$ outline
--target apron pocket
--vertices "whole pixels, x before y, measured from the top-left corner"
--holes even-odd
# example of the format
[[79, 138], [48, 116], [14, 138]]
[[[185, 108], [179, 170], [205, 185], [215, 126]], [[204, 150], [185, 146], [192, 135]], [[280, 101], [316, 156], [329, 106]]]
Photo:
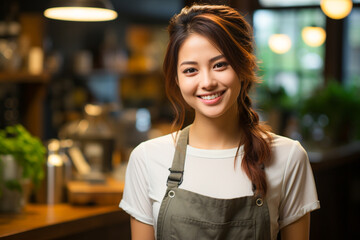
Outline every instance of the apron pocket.
[[223, 223], [216, 223], [187, 217], [177, 216], [171, 216], [171, 239], [176, 240], [213, 240], [246, 239], [255, 239], [256, 236], [255, 231], [255, 220], [243, 220], [231, 221]]

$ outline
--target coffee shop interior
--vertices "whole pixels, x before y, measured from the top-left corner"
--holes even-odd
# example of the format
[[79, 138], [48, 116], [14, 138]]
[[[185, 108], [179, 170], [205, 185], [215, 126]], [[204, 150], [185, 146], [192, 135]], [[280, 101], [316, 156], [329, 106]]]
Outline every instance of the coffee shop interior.
[[[253, 27], [257, 58], [259, 63], [258, 75], [262, 80], [251, 93], [262, 120], [267, 122], [275, 133], [300, 141], [308, 153], [316, 184], [321, 208], [311, 214], [310, 239], [360, 239], [360, 173], [360, 0], [242, 0], [208, 1], [173, 0], [51, 0], [1, 0], [0, 11], [0, 238], [12, 239], [130, 239], [129, 216], [118, 207], [123, 192], [125, 171], [130, 153], [140, 142], [169, 133], [172, 129], [173, 112], [165, 94], [162, 62], [168, 39], [166, 27], [171, 17], [185, 6], [197, 2], [213, 4], [227, 4], [237, 9]], [[72, 5], [98, 7], [111, 15], [89, 14], [87, 19], [80, 19], [80, 14], [66, 16], [66, 20], [48, 11], [57, 7], [68, 7]], [[191, 123], [193, 113], [189, 112], [186, 123]]]

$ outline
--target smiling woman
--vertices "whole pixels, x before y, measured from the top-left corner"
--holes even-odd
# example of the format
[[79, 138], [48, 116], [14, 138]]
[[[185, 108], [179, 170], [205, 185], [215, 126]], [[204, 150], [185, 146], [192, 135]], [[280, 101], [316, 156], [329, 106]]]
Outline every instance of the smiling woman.
[[[170, 38], [163, 66], [165, 74], [167, 94], [175, 109], [175, 125], [181, 126], [174, 133], [144, 142], [134, 149], [130, 157], [126, 175], [124, 192], [120, 207], [131, 215], [132, 239], [276, 239], [280, 230], [283, 239], [309, 239], [309, 230], [310, 212], [320, 207], [311, 168], [305, 151], [298, 142], [273, 134], [259, 122], [259, 117], [252, 107], [249, 91], [252, 85], [257, 82], [256, 71], [256, 60], [253, 53], [252, 32], [250, 27], [236, 10], [226, 6], [195, 5], [183, 9], [181, 13], [173, 17], [168, 28]], [[195, 115], [193, 123], [180, 131], [183, 125], [185, 116], [185, 108], [194, 109]]]
[[[237, 119], [237, 111], [234, 111], [237, 107], [237, 98], [240, 92], [240, 80], [236, 73], [222, 54], [208, 39], [198, 34], [193, 34], [188, 37], [180, 48], [179, 52], [178, 69], [178, 84], [185, 101], [196, 111], [196, 118], [218, 118]], [[235, 147], [239, 144], [236, 142], [234, 146]], [[200, 119], [196, 121], [203, 122]], [[228, 110], [233, 108], [233, 111]]]

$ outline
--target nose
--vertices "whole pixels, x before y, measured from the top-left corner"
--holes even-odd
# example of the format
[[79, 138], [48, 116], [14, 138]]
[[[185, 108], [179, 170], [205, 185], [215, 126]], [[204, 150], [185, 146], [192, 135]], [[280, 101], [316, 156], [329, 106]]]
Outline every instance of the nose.
[[216, 88], [217, 86], [217, 82], [214, 76], [208, 72], [204, 72], [201, 78], [201, 82], [200, 84], [202, 89], [207, 90], [211, 90]]

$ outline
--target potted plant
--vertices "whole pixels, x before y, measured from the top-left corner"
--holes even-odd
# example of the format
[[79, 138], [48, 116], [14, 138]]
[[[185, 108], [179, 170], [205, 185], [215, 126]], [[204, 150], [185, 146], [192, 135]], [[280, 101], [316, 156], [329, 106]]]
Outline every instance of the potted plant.
[[25, 185], [32, 185], [30, 184], [25, 184], [31, 182], [36, 188], [44, 176], [44, 169], [46, 149], [40, 140], [29, 133], [22, 125], [18, 124], [19, 125], [9, 126], [4, 129], [0, 130], [0, 211], [20, 211], [26, 202], [26, 192]]
[[330, 81], [326, 86], [326, 87], [316, 92], [309, 98], [304, 101], [301, 113], [303, 121], [302, 120], [303, 134], [305, 139], [317, 142], [323, 147], [331, 147], [349, 143], [349, 142], [360, 139], [360, 112], [358, 111], [360, 108], [360, 96], [359, 89], [352, 87], [346, 87], [335, 81]]
[[267, 120], [268, 123], [271, 127], [273, 131], [281, 135], [285, 134], [285, 130], [287, 122], [290, 117], [296, 113], [296, 109], [297, 105], [296, 99], [293, 98], [287, 94], [285, 89], [282, 87], [275, 88], [273, 89], [263, 84], [257, 89], [258, 96], [257, 103], [262, 112]]

